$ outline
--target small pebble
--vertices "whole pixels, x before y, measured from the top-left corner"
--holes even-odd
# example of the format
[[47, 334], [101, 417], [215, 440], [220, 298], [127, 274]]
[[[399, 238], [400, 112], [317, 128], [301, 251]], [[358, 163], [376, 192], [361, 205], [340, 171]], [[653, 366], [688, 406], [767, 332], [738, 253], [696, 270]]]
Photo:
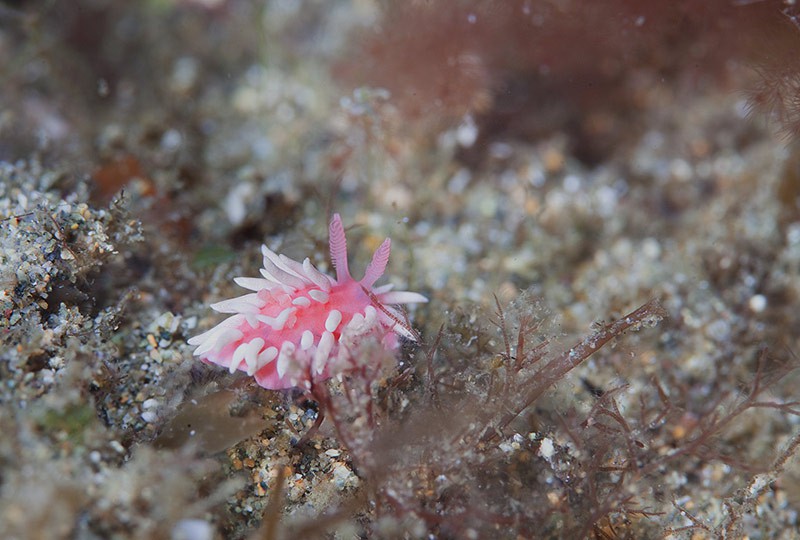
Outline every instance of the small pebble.
[[764, 311], [767, 306], [767, 300], [765, 296], [761, 294], [756, 294], [751, 297], [748, 303], [750, 310], [756, 313], [760, 313]]

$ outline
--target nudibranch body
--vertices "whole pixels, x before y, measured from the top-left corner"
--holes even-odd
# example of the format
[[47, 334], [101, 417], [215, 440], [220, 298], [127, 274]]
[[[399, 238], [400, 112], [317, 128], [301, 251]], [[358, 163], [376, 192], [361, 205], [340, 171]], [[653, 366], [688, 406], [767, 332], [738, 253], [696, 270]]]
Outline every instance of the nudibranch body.
[[228, 368], [232, 373], [241, 370], [254, 377], [260, 386], [270, 389], [287, 388], [323, 380], [346, 370], [349, 359], [348, 346], [367, 336], [377, 337], [386, 349], [396, 349], [399, 335], [415, 341], [415, 333], [394, 305], [427, 302], [426, 297], [414, 292], [392, 290], [392, 285], [374, 287], [374, 283], [383, 275], [390, 255], [390, 239], [386, 239], [376, 251], [361, 280], [357, 281], [349, 274], [345, 233], [339, 214], [334, 214], [329, 227], [331, 259], [336, 271], [335, 279], [317, 270], [307, 257], [301, 264], [262, 245], [263, 265], [260, 278], [238, 277], [234, 282], [253, 293], [212, 304], [211, 309], [232, 315], [210, 330], [188, 340], [189, 344], [197, 346], [193, 354], [206, 361]]

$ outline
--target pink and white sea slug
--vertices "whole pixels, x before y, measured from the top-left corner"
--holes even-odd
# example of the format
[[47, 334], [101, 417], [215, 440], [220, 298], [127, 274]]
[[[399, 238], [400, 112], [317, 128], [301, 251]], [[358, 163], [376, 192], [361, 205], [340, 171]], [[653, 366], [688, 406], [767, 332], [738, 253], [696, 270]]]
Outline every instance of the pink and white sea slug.
[[383, 274], [389, 259], [391, 243], [388, 237], [376, 250], [363, 278], [358, 282], [349, 274], [345, 233], [339, 214], [335, 214], [330, 222], [329, 237], [331, 258], [336, 271], [336, 279], [317, 270], [307, 257], [302, 264], [262, 246], [263, 258], [262, 278], [239, 277], [233, 280], [240, 286], [255, 292], [210, 305], [215, 311], [233, 314], [213, 328], [188, 340], [188, 344], [197, 346], [194, 355], [205, 361], [229, 368], [231, 373], [240, 370], [254, 377], [259, 385], [268, 389], [282, 389], [323, 380], [347, 370], [350, 360], [349, 347], [363, 337], [374, 336], [390, 351], [398, 346], [398, 335], [415, 341], [415, 335], [401, 314], [392, 305], [427, 302], [426, 298], [418, 293], [406, 291], [392, 291], [392, 284], [372, 287]]

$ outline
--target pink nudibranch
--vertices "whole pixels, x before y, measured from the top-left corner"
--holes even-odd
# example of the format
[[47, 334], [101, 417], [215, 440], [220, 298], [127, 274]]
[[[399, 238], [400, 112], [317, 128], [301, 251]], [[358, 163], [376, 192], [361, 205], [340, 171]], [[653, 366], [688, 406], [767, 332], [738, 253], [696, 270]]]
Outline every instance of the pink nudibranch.
[[378, 247], [361, 280], [357, 281], [349, 274], [345, 233], [339, 214], [334, 214], [329, 226], [330, 254], [336, 273], [336, 279], [316, 269], [307, 258], [301, 263], [262, 247], [263, 259], [262, 278], [239, 277], [234, 280], [239, 286], [254, 292], [210, 305], [217, 312], [233, 314], [213, 328], [188, 340], [188, 344], [197, 346], [193, 354], [206, 361], [228, 368], [232, 372], [240, 370], [254, 377], [260, 386], [270, 389], [287, 388], [322, 380], [347, 370], [348, 351], [347, 344], [369, 336], [376, 337], [390, 351], [398, 346], [398, 335], [414, 341], [416, 335], [393, 305], [427, 302], [427, 298], [415, 292], [392, 290], [392, 284], [374, 287], [374, 283], [384, 274], [390, 254], [392, 244], [388, 238]]

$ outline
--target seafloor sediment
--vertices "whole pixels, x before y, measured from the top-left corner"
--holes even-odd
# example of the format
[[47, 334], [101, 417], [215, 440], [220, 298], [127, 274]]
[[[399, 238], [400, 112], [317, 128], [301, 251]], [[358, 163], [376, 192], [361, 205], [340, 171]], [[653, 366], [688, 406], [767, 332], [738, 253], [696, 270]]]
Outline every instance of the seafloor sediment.
[[[137, 4], [84, 0], [69, 3], [11, 2], [0, 4], [0, 486], [0, 538], [486, 538], [794, 537], [800, 507], [797, 387], [800, 267], [800, 162], [792, 124], [792, 64], [776, 64], [800, 41], [788, 7], [711, 2], [701, 13], [656, 2], [646, 9], [608, 0], [615, 10], [580, 10], [572, 3], [514, 2], [492, 9], [470, 0], [455, 7], [369, 2], [156, 1]], [[353, 268], [362, 268], [385, 236], [393, 239], [387, 276], [400, 290], [422, 291], [431, 301], [408, 311], [420, 342], [405, 342], [394, 358], [367, 346], [359, 354], [364, 367], [321, 393], [263, 390], [249, 378], [197, 361], [185, 340], [220, 322], [208, 304], [243, 293], [231, 278], [258, 275], [260, 244], [330, 271], [325, 228], [333, 211], [346, 222]], [[561, 377], [544, 368], [569, 358], [571, 348], [652, 299], [660, 306]], [[748, 36], [771, 28], [772, 63], [763, 63]], [[680, 15], [684, 25], [676, 46], [671, 17]], [[725, 39], [732, 27], [742, 38], [736, 48]]]

